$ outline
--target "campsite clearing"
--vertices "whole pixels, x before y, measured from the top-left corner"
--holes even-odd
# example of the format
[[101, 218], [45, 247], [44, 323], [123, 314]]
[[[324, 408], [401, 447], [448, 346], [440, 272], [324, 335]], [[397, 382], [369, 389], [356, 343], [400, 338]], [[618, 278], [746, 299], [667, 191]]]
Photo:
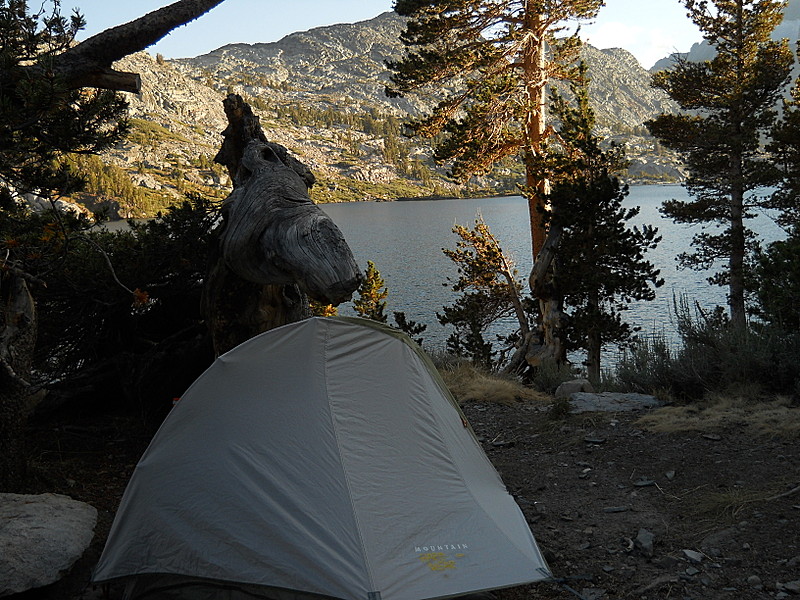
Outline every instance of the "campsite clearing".
[[[527, 517], [555, 575], [567, 579], [566, 584], [587, 598], [654, 600], [664, 598], [725, 599], [760, 599], [790, 598], [800, 576], [800, 490], [800, 450], [797, 437], [755, 433], [741, 423], [716, 420], [708, 428], [664, 433], [647, 430], [637, 422], [643, 413], [583, 413], [554, 421], [540, 403], [511, 407], [474, 401], [463, 407], [485, 449]], [[32, 434], [35, 482], [27, 492], [58, 492], [93, 504], [99, 511], [98, 533], [89, 553], [65, 580], [30, 597], [50, 599], [102, 597], [99, 590], [87, 588], [90, 568], [96, 563], [128, 477], [152, 435], [130, 419], [84, 416], [80, 422], [39, 423]], [[557, 584], [542, 583], [498, 592], [499, 600], [568, 600], [576, 597]]]

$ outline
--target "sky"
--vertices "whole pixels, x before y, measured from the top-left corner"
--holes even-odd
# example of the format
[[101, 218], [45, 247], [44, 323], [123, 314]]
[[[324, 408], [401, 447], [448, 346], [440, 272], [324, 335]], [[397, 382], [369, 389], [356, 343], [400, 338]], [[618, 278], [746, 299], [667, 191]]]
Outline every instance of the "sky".
[[[206, 53], [227, 44], [240, 42], [253, 43], [276, 41], [290, 33], [327, 25], [365, 20], [392, 9], [393, 0], [249, 0], [227, 0], [199, 19], [175, 31], [147, 51], [160, 54], [168, 58], [191, 57]], [[679, 0], [607, 0], [594, 23], [581, 25], [582, 39], [599, 48], [621, 47], [633, 53], [645, 68], [649, 68], [658, 60], [676, 51], [687, 52], [693, 43], [701, 41], [701, 36], [685, 14], [685, 10]], [[79, 8], [87, 20], [87, 27], [78, 38], [83, 39], [107, 28], [127, 22], [155, 9], [170, 4], [170, 0], [62, 0], [62, 11], [68, 14], [72, 8]]]

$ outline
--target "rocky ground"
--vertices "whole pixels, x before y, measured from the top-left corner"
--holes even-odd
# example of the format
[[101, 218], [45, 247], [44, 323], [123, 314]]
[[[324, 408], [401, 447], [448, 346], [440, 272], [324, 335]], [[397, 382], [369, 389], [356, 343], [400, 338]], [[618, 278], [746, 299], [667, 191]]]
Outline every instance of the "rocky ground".
[[[540, 403], [509, 406], [471, 401], [464, 408], [487, 453], [522, 508], [558, 582], [546, 582], [497, 592], [498, 600], [583, 598], [587, 600], [638, 599], [770, 599], [800, 597], [800, 454], [796, 435], [755, 433], [737, 421], [682, 432], [656, 433], [638, 421], [644, 412], [587, 412], [573, 415]], [[32, 432], [34, 477], [28, 492], [58, 492], [94, 504], [100, 514], [95, 540], [86, 556], [61, 583], [19, 596], [19, 600], [102, 597], [102, 592], [88, 586], [88, 572], [98, 557], [125, 483], [153, 431], [129, 418], [96, 418], [77, 424], [65, 423], [38, 424]], [[110, 598], [119, 598], [119, 591], [111, 589]]]
[[471, 423], [482, 439], [487, 453], [522, 508], [556, 578], [565, 584], [542, 583], [499, 593], [502, 600], [528, 597], [556, 599], [577, 597], [565, 585], [587, 600], [627, 598], [646, 599], [745, 599], [788, 598], [800, 593], [800, 456], [796, 438], [753, 435], [740, 425], [679, 433], [653, 433], [637, 423], [641, 413], [589, 412], [554, 420], [540, 406], [508, 407], [476, 403], [465, 407]]

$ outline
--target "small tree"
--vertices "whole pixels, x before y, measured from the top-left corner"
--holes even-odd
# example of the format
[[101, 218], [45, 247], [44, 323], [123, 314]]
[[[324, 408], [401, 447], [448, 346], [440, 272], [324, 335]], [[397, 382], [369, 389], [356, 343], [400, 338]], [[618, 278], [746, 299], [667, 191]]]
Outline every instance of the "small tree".
[[600, 377], [601, 348], [608, 343], [624, 343], [630, 339], [634, 330], [621, 316], [631, 301], [652, 300], [655, 296], [654, 288], [664, 285], [659, 272], [644, 256], [648, 249], [655, 249], [661, 238], [653, 226], [630, 227], [626, 224], [640, 212], [638, 207], [627, 208], [622, 205], [629, 191], [614, 175], [624, 164], [621, 148], [614, 146], [604, 149], [594, 131], [594, 114], [589, 105], [588, 82], [585, 65], [580, 64], [578, 77], [570, 86], [575, 99], [572, 106], [557, 92], [552, 93], [552, 113], [561, 124], [554, 143], [550, 145], [543, 165], [553, 181], [553, 189], [549, 196], [551, 239], [557, 242], [549, 277], [531, 278], [531, 286], [550, 285], [556, 290], [552, 294], [563, 301], [566, 314], [566, 350], [586, 349], [589, 378], [596, 382]]
[[[368, 261], [363, 280], [357, 292], [359, 297], [353, 301], [353, 308], [359, 316], [387, 324], [388, 318], [385, 313], [387, 304], [388, 290], [380, 273], [372, 261]], [[426, 330], [427, 326], [407, 318], [404, 312], [396, 310], [393, 314], [396, 328], [407, 334], [416, 344], [423, 345], [423, 340], [421, 336]], [[335, 316], [335, 313], [319, 316]]]
[[727, 261], [726, 267], [717, 275], [709, 279], [710, 283], [727, 286], [731, 320], [735, 327], [746, 326], [745, 302], [746, 258], [754, 237], [745, 225], [745, 220], [753, 217], [752, 209], [767, 204], [757, 190], [777, 183], [778, 176], [772, 160], [764, 153], [761, 141], [775, 122], [775, 107], [788, 81], [793, 58], [786, 41], [772, 41], [769, 36], [783, 18], [784, 0], [682, 0], [690, 17], [717, 52], [713, 60], [697, 63], [678, 58], [673, 67], [654, 76], [653, 85], [665, 90], [685, 112], [675, 115], [662, 115], [646, 123], [651, 132], [665, 145], [679, 152], [690, 172], [685, 186], [692, 200], [664, 202], [662, 213], [681, 224], [713, 224], [723, 227], [719, 235], [705, 232], [695, 235], [692, 244], [696, 251], [678, 256], [681, 266], [705, 270], [721, 260]]
[[385, 286], [384, 280], [372, 261], [367, 261], [367, 268], [365, 271], [365, 275], [357, 291], [358, 298], [353, 301], [353, 307], [357, 314], [362, 317], [384, 323], [386, 323], [388, 318], [385, 313], [386, 307], [386, 299], [388, 296], [388, 290]]
[[458, 225], [454, 226], [453, 231], [458, 237], [455, 250], [443, 249], [444, 253], [457, 265], [459, 278], [451, 284], [454, 291], [462, 294], [453, 305], [444, 307], [442, 314], [436, 314], [441, 324], [455, 326], [455, 331], [448, 340], [448, 350], [468, 356], [478, 363], [488, 368], [493, 366], [495, 352], [491, 343], [484, 340], [484, 334], [490, 325], [501, 318], [514, 315], [518, 325], [517, 341], [529, 337], [531, 332], [528, 315], [523, 304], [522, 283], [512, 261], [503, 251], [498, 240], [491, 232], [481, 215], [477, 215], [473, 229]]

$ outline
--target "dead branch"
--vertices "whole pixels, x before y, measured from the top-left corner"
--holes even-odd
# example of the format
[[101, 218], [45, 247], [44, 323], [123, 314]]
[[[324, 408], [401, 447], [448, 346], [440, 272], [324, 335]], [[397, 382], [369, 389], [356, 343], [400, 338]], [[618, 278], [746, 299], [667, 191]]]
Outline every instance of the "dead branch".
[[112, 63], [126, 56], [145, 49], [158, 41], [174, 29], [199, 17], [220, 4], [224, 0], [180, 0], [167, 6], [147, 14], [128, 23], [111, 28], [93, 36], [56, 57], [54, 61], [53, 73], [64, 80], [70, 88], [92, 87], [137, 93], [141, 90], [141, 81], [138, 74], [119, 72], [111, 69]]

